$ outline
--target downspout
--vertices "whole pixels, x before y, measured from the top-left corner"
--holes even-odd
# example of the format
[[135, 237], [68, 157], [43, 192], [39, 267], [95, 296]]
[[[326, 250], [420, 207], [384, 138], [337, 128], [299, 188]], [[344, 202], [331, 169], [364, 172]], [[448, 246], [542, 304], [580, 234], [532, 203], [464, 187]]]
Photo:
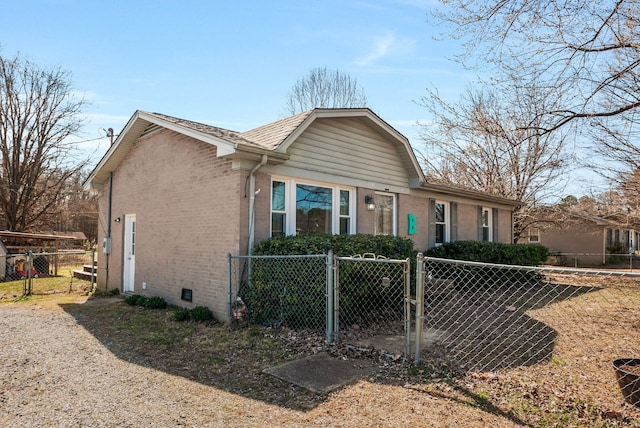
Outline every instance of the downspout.
[[267, 163], [269, 157], [265, 154], [262, 154], [261, 160], [257, 165], [253, 167], [249, 174], [249, 230], [248, 245], [247, 254], [251, 255], [252, 248], [254, 244], [255, 238], [255, 233], [254, 229], [255, 223], [255, 198], [256, 194], [255, 185], [255, 172]]
[[105, 290], [108, 290], [109, 284], [109, 263], [111, 250], [112, 218], [112, 198], [113, 176], [113, 172], [109, 172], [109, 183], [108, 206], [108, 216], [107, 237], [107, 241], [105, 244], [105, 257], [106, 255], [105, 264], [106, 269], [105, 280]]

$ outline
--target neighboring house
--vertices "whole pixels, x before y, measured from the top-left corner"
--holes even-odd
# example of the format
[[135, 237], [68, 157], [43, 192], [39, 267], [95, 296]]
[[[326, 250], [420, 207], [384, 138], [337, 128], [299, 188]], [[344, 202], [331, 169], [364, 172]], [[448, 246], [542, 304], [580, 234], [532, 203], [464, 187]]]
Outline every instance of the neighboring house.
[[210, 307], [219, 318], [226, 318], [228, 309], [227, 255], [247, 254], [256, 242], [280, 235], [329, 233], [338, 234], [386, 234], [410, 237], [418, 249], [424, 250], [447, 241], [480, 239], [512, 243], [512, 213], [518, 202], [477, 192], [427, 183], [407, 139], [370, 110], [363, 109], [316, 109], [245, 132], [236, 132], [160, 114], [137, 111], [86, 181], [84, 188], [99, 191], [99, 241], [104, 243], [98, 266], [98, 287], [161, 296], [171, 303], [189, 307], [203, 305]]
[[522, 243], [532, 243], [544, 245], [549, 248], [554, 262], [565, 265], [573, 265], [577, 264], [581, 266], [604, 264], [609, 262], [608, 255], [628, 254], [640, 250], [640, 235], [636, 227], [625, 219], [583, 215], [562, 211], [541, 209], [538, 213], [535, 224], [527, 230], [517, 242]]

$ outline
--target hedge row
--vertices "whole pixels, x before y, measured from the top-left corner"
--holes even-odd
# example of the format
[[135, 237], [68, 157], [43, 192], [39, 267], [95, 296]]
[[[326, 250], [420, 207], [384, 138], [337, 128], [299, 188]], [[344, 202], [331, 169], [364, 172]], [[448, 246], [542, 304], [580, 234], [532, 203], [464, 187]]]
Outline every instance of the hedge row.
[[426, 255], [432, 257], [489, 263], [528, 266], [536, 266], [544, 263], [549, 258], [549, 252], [548, 248], [537, 244], [508, 244], [493, 242], [467, 241], [458, 241], [444, 244], [438, 247], [435, 247], [427, 251]]
[[323, 234], [319, 235], [303, 235], [279, 237], [257, 243], [251, 254], [258, 255], [301, 255], [326, 254], [332, 249], [335, 255], [341, 257], [348, 257], [367, 253], [371, 253], [393, 259], [399, 259], [414, 258], [417, 254], [412, 240], [407, 238], [383, 235], [368, 235], [364, 234], [352, 235], [340, 235]]

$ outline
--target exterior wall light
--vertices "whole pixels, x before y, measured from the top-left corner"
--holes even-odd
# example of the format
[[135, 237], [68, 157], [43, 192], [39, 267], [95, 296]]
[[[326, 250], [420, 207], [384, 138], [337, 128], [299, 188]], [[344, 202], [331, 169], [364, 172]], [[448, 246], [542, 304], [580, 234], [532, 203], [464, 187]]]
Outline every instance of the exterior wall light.
[[367, 209], [368, 211], [372, 211], [375, 210], [375, 205], [374, 198], [370, 195], [366, 195], [364, 199], [365, 205], [366, 203]]
[[119, 223], [121, 221], [120, 217], [118, 217], [114, 219], [114, 222]]

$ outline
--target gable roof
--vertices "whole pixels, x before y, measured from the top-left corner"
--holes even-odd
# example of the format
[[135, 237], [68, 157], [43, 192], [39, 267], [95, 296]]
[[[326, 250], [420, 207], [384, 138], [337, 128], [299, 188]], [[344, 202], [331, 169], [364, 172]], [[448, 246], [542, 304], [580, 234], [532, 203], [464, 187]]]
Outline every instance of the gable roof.
[[288, 158], [287, 149], [306, 128], [318, 118], [357, 118], [364, 121], [386, 137], [400, 148], [399, 153], [412, 178], [412, 187], [418, 187], [425, 183], [424, 176], [408, 140], [400, 133], [367, 108], [356, 109], [315, 109], [240, 133], [217, 127], [161, 114], [142, 111], [136, 111], [112, 145], [88, 177], [84, 184], [86, 190], [99, 189], [108, 179], [131, 149], [136, 140], [146, 133], [160, 127], [185, 135], [217, 147], [218, 156], [234, 159], [245, 159], [259, 161], [262, 155], [267, 155], [270, 163], [280, 163]]
[[313, 113], [313, 109], [278, 121], [267, 124], [239, 134], [241, 137], [254, 142], [260, 146], [274, 150], [278, 148], [284, 140], [285, 140]]

